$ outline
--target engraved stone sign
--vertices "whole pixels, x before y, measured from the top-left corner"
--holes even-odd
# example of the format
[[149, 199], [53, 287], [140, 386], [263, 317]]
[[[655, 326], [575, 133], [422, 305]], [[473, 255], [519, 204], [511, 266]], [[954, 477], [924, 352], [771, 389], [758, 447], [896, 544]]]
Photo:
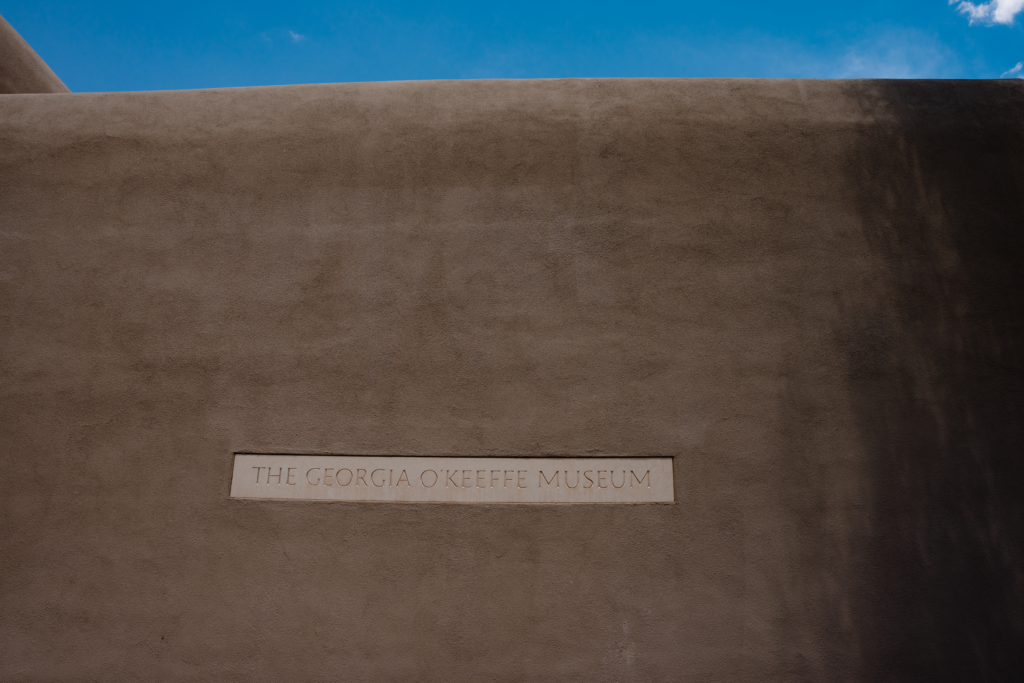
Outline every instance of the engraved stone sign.
[[674, 499], [672, 458], [614, 458], [452, 457], [275, 455], [235, 454], [230, 497], [235, 498], [289, 500], [472, 503], [592, 503], [614, 504], [671, 503]]

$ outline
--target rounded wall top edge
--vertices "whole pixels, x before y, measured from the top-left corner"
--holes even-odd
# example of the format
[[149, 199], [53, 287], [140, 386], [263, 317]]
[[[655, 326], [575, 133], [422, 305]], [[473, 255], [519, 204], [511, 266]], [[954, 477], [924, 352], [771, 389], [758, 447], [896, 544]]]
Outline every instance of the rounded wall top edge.
[[511, 85], [633, 83], [647, 83], [740, 84], [756, 86], [766, 86], [802, 83], [822, 85], [834, 84], [838, 86], [885, 84], [988, 84], [1004, 81], [1009, 85], [1022, 83], [1020, 79], [907, 79], [861, 78], [838, 79], [824, 78], [760, 78], [738, 77], [553, 77], [545, 78], [422, 79], [373, 81], [348, 81], [232, 86], [172, 89], [18, 93], [0, 93], [0, 96], [73, 95], [78, 97], [108, 95], [150, 95], [161, 94], [275, 91], [350, 88], [400, 87], [435, 87], [443, 85], [470, 87], [474, 86], [504, 84]]

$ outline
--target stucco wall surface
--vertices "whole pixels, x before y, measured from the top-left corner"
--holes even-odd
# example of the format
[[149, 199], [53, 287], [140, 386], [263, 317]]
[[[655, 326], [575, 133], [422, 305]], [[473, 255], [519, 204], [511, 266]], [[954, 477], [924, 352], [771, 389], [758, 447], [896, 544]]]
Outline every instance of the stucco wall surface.
[[[173, 92], [0, 96], [0, 679], [7, 681], [1010, 681], [1024, 672], [1024, 395], [1021, 342], [1024, 337], [1024, 86], [1017, 82], [557, 80], [378, 83]], [[234, 452], [483, 456], [672, 456], [677, 500], [672, 505], [596, 506], [432, 505], [231, 500], [228, 496]]]
[[35, 93], [68, 93], [69, 89], [8, 22], [0, 15], [0, 94]]

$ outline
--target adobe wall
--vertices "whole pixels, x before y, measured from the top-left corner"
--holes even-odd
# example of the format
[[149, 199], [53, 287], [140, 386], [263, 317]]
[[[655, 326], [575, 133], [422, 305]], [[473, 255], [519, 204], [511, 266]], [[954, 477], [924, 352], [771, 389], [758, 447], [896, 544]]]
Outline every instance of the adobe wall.
[[49, 93], [66, 93], [70, 90], [31, 47], [4, 18], [0, 15], [0, 94]]
[[[0, 679], [7, 681], [754, 681], [1009, 680], [1024, 670], [1024, 505], [1022, 501], [1024, 282], [1024, 90], [1019, 82], [660, 80], [555, 80], [376, 83], [173, 92], [0, 96]], [[470, 456], [671, 456], [675, 474], [674, 505], [534, 506], [247, 501], [228, 498], [234, 452]]]

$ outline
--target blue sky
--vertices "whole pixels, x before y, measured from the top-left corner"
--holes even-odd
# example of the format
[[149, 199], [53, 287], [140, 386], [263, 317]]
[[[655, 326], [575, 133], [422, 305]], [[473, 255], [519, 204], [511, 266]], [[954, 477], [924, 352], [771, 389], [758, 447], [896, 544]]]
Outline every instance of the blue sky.
[[561, 2], [552, 0], [412, 2], [221, 1], [137, 2], [113, 1], [0, 0], [0, 12], [31, 44], [73, 91], [145, 90], [349, 81], [469, 78], [638, 77], [997, 78], [1021, 74], [1024, 57], [1024, 0], [950, 4], [947, 0], [898, 0], [759, 2], [747, 0], [660, 3], [642, 2]]

